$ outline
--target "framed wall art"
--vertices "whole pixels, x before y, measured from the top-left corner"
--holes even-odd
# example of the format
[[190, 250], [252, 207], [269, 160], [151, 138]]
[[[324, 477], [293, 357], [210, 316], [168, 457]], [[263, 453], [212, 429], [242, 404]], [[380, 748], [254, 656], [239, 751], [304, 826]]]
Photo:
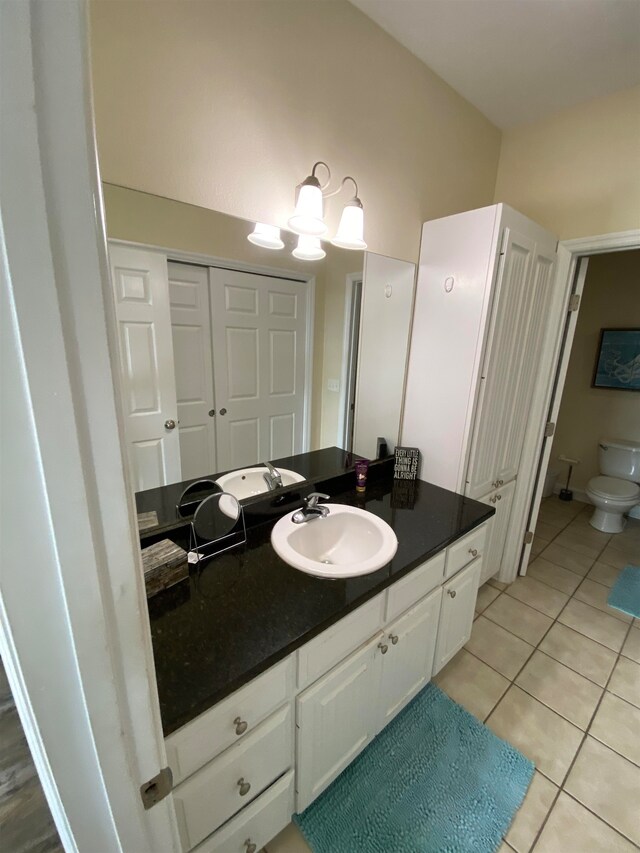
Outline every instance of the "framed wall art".
[[601, 332], [592, 382], [592, 387], [622, 390], [640, 391], [640, 328], [602, 328]]

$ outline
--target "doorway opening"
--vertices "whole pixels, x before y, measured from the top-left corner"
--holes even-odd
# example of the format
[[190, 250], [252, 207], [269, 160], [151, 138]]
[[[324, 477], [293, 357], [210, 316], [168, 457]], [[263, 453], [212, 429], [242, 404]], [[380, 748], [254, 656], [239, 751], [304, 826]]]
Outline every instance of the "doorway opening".
[[[621, 439], [640, 444], [640, 392], [632, 390], [632, 364], [627, 372], [629, 379], [620, 387], [608, 388], [595, 381], [595, 367], [600, 348], [601, 329], [640, 327], [640, 231], [562, 243], [559, 250], [558, 288], [555, 298], [563, 300], [547, 343], [549, 365], [545, 431], [540, 443], [535, 470], [533, 496], [528, 515], [527, 534], [519, 570], [520, 575], [526, 574], [528, 563], [544, 551], [548, 543], [541, 535], [545, 525], [537, 526], [542, 500], [566, 487], [569, 465], [573, 468], [570, 486], [574, 501], [582, 501], [585, 523], [590, 520], [595, 509], [587, 492], [589, 481], [599, 474], [598, 452], [601, 439]], [[631, 509], [631, 516], [640, 516], [637, 507]]]

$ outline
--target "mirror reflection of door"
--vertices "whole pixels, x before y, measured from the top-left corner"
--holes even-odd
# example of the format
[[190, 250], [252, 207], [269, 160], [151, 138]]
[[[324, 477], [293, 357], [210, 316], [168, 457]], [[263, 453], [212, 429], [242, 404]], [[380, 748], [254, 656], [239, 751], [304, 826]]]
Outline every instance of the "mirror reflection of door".
[[210, 268], [210, 275], [215, 385], [217, 404], [217, 441], [219, 470], [225, 470], [248, 466], [261, 461], [286, 457], [306, 451], [309, 443], [305, 428], [305, 406], [307, 390], [307, 317], [308, 283], [252, 273]]
[[308, 444], [305, 434], [305, 418], [307, 351], [307, 283], [246, 272], [169, 262], [169, 290], [179, 424], [182, 479], [252, 465], [259, 461], [284, 457], [303, 452]]

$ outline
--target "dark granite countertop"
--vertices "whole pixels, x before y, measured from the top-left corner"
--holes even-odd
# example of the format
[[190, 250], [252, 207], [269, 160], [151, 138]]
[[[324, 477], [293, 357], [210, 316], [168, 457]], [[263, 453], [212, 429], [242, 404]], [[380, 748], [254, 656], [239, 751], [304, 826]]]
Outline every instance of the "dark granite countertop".
[[[191, 571], [190, 578], [148, 600], [162, 721], [165, 736], [179, 728], [254, 678], [433, 555], [493, 515], [492, 507], [422, 481], [394, 483], [389, 477], [369, 486], [364, 496], [356, 494], [354, 474], [335, 479], [330, 502], [357, 505], [388, 521], [400, 542], [393, 562], [369, 576], [340, 580], [316, 579], [285, 564], [269, 544], [273, 522], [249, 526], [247, 544], [211, 559], [208, 563]], [[180, 534], [172, 536], [180, 542]]]
[[[177, 510], [177, 504], [185, 488], [200, 479], [215, 479], [229, 472], [220, 472], [212, 474], [203, 474], [201, 477], [135, 493], [137, 513], [157, 512], [158, 523], [141, 532], [141, 538], [155, 537], [160, 533], [170, 531], [184, 526], [191, 516], [188, 512], [180, 514]], [[306, 482], [315, 482], [338, 476], [353, 469], [355, 461], [363, 458], [334, 446], [289, 457], [270, 460], [275, 467], [294, 471], [304, 477]], [[303, 487], [304, 482], [276, 490], [271, 496], [299, 491]], [[263, 500], [265, 495], [242, 500], [243, 505], [249, 511]], [[259, 467], [260, 463], [256, 464], [248, 467]]]

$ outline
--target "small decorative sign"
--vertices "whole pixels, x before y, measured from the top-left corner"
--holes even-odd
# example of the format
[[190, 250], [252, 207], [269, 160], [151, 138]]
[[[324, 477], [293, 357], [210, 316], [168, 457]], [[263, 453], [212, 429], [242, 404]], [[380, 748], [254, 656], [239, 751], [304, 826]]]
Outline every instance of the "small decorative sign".
[[403, 480], [416, 480], [418, 475], [418, 471], [420, 459], [420, 452], [418, 448], [404, 447], [397, 446], [395, 450], [394, 479]]

